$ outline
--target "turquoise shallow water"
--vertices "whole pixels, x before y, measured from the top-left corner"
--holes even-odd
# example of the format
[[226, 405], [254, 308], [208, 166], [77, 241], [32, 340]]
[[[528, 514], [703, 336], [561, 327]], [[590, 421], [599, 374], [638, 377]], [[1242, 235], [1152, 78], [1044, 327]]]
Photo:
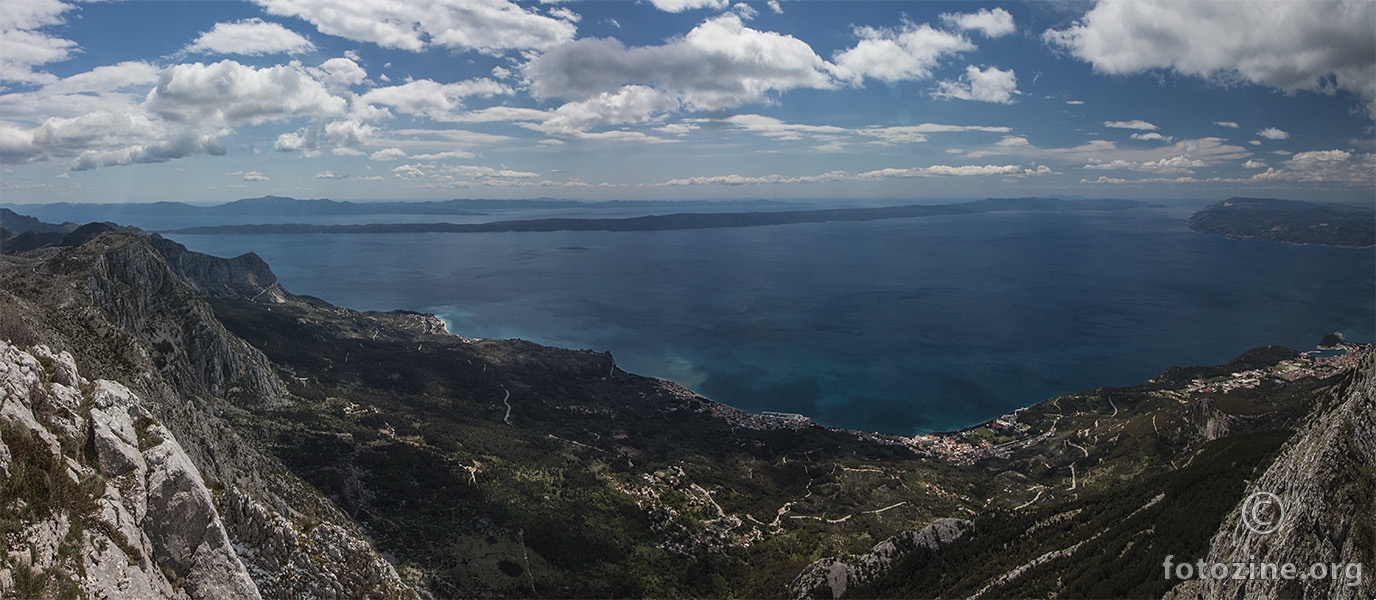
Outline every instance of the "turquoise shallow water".
[[1173, 206], [1122, 211], [1058, 213], [1014, 212], [897, 220], [690, 231], [457, 234], [171, 236], [195, 250], [226, 257], [253, 250], [269, 262], [287, 289], [358, 309], [409, 309], [438, 313], [456, 333], [472, 337], [520, 337], [558, 346], [610, 350], [626, 370], [673, 379], [716, 400], [750, 411], [798, 411], [826, 424], [904, 434], [963, 427], [1057, 394], [1144, 381], [1171, 365], [1223, 363], [1250, 347], [1275, 343], [1307, 350], [1327, 332], [1340, 331], [1356, 341], [1372, 341], [1376, 323], [1376, 251], [1222, 239], [1189, 231], [1183, 221], [1195, 207]]

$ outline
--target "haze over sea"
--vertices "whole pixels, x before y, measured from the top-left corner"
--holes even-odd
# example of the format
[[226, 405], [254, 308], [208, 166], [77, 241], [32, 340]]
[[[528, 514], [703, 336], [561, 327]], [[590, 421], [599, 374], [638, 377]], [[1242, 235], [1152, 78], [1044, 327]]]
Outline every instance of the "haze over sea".
[[[1208, 202], [1172, 203], [1126, 211], [1001, 212], [924, 218], [685, 231], [425, 234], [169, 235], [194, 250], [228, 258], [251, 250], [267, 260], [286, 289], [352, 308], [371, 310], [407, 309], [439, 314], [459, 336], [495, 338], [519, 337], [550, 345], [612, 351], [622, 369], [678, 381], [705, 396], [747, 411], [797, 411], [827, 425], [904, 434], [961, 428], [1062, 393], [1143, 382], [1169, 366], [1223, 363], [1249, 348], [1273, 343], [1308, 350], [1326, 333], [1339, 331], [1353, 341], [1371, 342], [1376, 328], [1376, 251], [1229, 239], [1188, 231], [1184, 218]], [[509, 214], [463, 219], [473, 221], [531, 217]], [[355, 222], [386, 221], [374, 214]]]

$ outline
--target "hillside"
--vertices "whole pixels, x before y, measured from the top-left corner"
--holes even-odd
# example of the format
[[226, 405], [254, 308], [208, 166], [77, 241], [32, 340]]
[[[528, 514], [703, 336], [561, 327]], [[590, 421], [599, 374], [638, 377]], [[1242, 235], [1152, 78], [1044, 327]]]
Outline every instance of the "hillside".
[[1376, 210], [1369, 206], [1357, 206], [1284, 200], [1234, 197], [1211, 205], [1193, 214], [1187, 222], [1191, 229], [1198, 232], [1222, 235], [1236, 239], [1259, 239], [1304, 244], [1318, 244], [1357, 248], [1376, 246]]
[[[1320, 359], [1277, 348], [1257, 349], [1218, 369], [1170, 370], [1141, 386], [1070, 393], [962, 431], [914, 437], [842, 430], [783, 416], [750, 415], [710, 401], [669, 382], [626, 373], [609, 354], [451, 335], [434, 316], [403, 312], [359, 312], [287, 292], [256, 255], [223, 260], [188, 251], [173, 241], [136, 232], [105, 231], [89, 239], [0, 258], [0, 354], [20, 377], [3, 404], [7, 476], [1, 500], [7, 545], [39, 559], [3, 558], [8, 580], [39, 597], [85, 587], [86, 593], [112, 592], [89, 574], [107, 564], [135, 564], [150, 595], [296, 597], [558, 596], [563, 597], [725, 596], [952, 595], [1159, 596], [1170, 589], [1160, 578], [1158, 553], [1203, 557], [1252, 480], [1286, 455], [1291, 432], [1321, 418], [1348, 422], [1352, 393], [1370, 393], [1370, 348], [1348, 344], [1348, 356]], [[120, 456], [135, 464], [163, 446], [189, 464], [175, 475], [201, 502], [190, 527], [216, 562], [193, 561], [146, 516], [167, 469], [121, 470]], [[1371, 526], [1347, 517], [1360, 497], [1342, 497], [1321, 512], [1358, 532]], [[1075, 560], [1047, 560], [1005, 576], [1045, 554], [1079, 547]], [[1369, 449], [1376, 434], [1360, 424], [1344, 435]], [[131, 422], [105, 420], [111, 406], [123, 406]], [[243, 584], [227, 594], [213, 584], [232, 580]], [[933, 576], [945, 587], [913, 587]], [[125, 444], [100, 442], [121, 430]], [[1183, 514], [1194, 534], [1179, 536]], [[1361, 469], [1334, 478], [1369, 478]]]

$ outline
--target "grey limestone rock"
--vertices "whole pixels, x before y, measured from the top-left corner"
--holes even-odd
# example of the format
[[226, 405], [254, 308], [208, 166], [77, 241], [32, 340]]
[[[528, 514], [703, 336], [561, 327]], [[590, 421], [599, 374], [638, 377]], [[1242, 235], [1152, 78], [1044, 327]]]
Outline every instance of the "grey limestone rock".
[[827, 590], [830, 598], [839, 598], [848, 588], [869, 581], [885, 572], [896, 560], [917, 549], [935, 550], [959, 538], [973, 526], [971, 521], [949, 518], [935, 520], [919, 531], [904, 531], [877, 544], [867, 553], [845, 557], [830, 557], [819, 560], [806, 567], [788, 586], [795, 598], [810, 598], [817, 590]]
[[[1248, 486], [1247, 497], [1262, 494], [1280, 506], [1279, 512], [1263, 512], [1264, 520], [1248, 520], [1253, 507], [1244, 501], [1227, 517], [1212, 540], [1207, 557], [1198, 557], [1211, 564], [1293, 564], [1306, 577], [1261, 577], [1190, 579], [1174, 588], [1168, 598], [1303, 598], [1370, 599], [1376, 592], [1376, 582], [1370, 570], [1376, 563], [1376, 365], [1371, 356], [1350, 378], [1343, 393], [1319, 405], [1262, 476]], [[1323, 578], [1311, 570], [1325, 564]]]
[[[239, 434], [223, 416], [247, 417], [263, 407], [293, 402], [267, 358], [219, 324], [205, 298], [274, 300], [284, 294], [267, 265], [252, 255], [229, 261], [189, 252], [176, 244], [132, 233], [110, 232], [34, 265], [36, 276], [52, 284], [51, 295], [6, 307], [25, 313], [28, 322], [64, 325], [41, 332], [43, 346], [21, 349], [0, 341], [0, 424], [36, 438], [76, 486], [90, 493], [81, 506], [61, 507], [54, 519], [79, 509], [88, 515], [84, 549], [75, 554], [86, 566], [68, 560], [48, 565], [78, 582], [91, 597], [172, 598], [414, 598], [418, 596], [348, 517], [329, 501]], [[6, 581], [14, 582], [15, 562], [0, 563], [0, 597]], [[83, 380], [81, 364], [105, 379]], [[0, 466], [7, 476], [13, 463], [3, 459]], [[14, 548], [33, 547], [21, 539]], [[5, 445], [0, 460], [12, 453]]]
[[158, 562], [170, 568], [175, 575], [185, 579], [192, 598], [259, 598], [258, 590], [241, 561], [237, 557], [216, 511], [210, 491], [206, 488], [196, 467], [166, 429], [153, 424], [150, 433], [167, 440], [143, 452], [148, 466], [148, 507], [143, 526], [152, 541]]

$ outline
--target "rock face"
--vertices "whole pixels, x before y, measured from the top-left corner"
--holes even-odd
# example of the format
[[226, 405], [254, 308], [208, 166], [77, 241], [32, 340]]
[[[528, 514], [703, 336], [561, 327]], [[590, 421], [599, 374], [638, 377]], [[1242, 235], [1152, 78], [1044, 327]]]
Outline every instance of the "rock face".
[[[25, 486], [3, 511], [27, 512], [31, 519], [23, 531], [6, 537], [5, 575], [0, 582], [28, 582], [27, 589], [6, 590], [20, 595], [62, 592], [61, 581], [76, 582], [90, 596], [119, 592], [135, 597], [212, 599], [259, 598], [258, 589], [232, 547], [203, 480], [174, 435], [153, 421], [138, 397], [118, 382], [82, 379], [70, 353], [55, 354], [43, 345], [26, 352], [0, 340], [0, 388], [5, 396], [0, 414], [12, 476], [41, 481], [46, 475], [47, 485]], [[80, 443], [87, 431], [94, 442], [95, 457], [87, 455]], [[53, 572], [34, 589], [35, 570]], [[11, 444], [23, 452], [8, 452]]]
[[[789, 588], [796, 598], [811, 598], [815, 597], [840, 598], [848, 588], [867, 582], [886, 571], [899, 558], [918, 549], [937, 550], [962, 536], [973, 526], [971, 521], [947, 518], [937, 520], [918, 531], [906, 531], [889, 538], [873, 547], [868, 553], [841, 558], [829, 557], [816, 561], [803, 570], [790, 584]], [[830, 592], [826, 596], [817, 592]]]
[[[291, 404], [285, 386], [262, 354], [225, 330], [199, 294], [258, 297], [263, 302], [281, 291], [267, 266], [254, 256], [229, 261], [189, 252], [172, 242], [129, 233], [112, 232], [40, 259], [14, 259], [0, 268], [0, 312], [20, 316], [46, 346], [4, 346], [6, 389], [0, 415], [6, 427], [0, 469], [7, 477], [33, 475], [36, 485], [0, 495], [0, 513], [32, 525], [5, 543], [16, 551], [0, 571], [4, 597], [55, 597], [78, 582], [91, 596], [223, 598], [412, 598], [417, 596], [353, 523], [327, 499], [244, 438], [226, 421], [263, 406]], [[27, 545], [43, 560], [24, 562], [18, 558]], [[65, 464], [69, 475], [60, 480], [50, 475]], [[230, 278], [219, 289], [210, 284], [219, 276]]]
[[149, 239], [154, 247], [166, 260], [168, 264], [181, 280], [201, 296], [207, 298], [236, 299], [257, 299], [279, 301], [284, 293], [267, 263], [251, 252], [228, 260], [190, 251], [177, 242], [154, 235]]
[[[1319, 405], [1263, 476], [1248, 487], [1247, 496], [1269, 499], [1281, 508], [1277, 511], [1244, 502], [1231, 513], [1213, 539], [1205, 562], [1212, 564], [1254, 564], [1295, 565], [1304, 578], [1262, 577], [1190, 579], [1173, 589], [1173, 598], [1372, 598], [1376, 588], [1372, 572], [1362, 572], [1376, 564], [1376, 366], [1370, 356], [1364, 365], [1350, 377], [1343, 392]], [[1192, 557], [1175, 557], [1180, 563]]]

